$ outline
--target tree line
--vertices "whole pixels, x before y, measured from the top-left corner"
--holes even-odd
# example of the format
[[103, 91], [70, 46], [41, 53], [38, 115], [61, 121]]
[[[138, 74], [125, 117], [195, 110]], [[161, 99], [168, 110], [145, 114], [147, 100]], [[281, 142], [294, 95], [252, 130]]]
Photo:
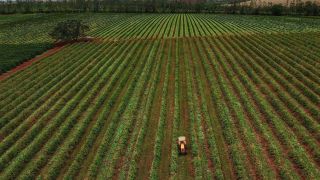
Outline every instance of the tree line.
[[320, 11], [320, 7], [318, 4], [309, 1], [304, 3], [303, 2], [291, 5], [289, 7], [278, 4], [274, 5], [270, 4], [262, 6], [245, 5], [241, 3], [246, 0], [218, 0], [214, 1], [210, 0], [138, 0], [8, 0], [2, 1], [0, 0], [0, 14], [21, 13], [40, 13], [63, 12], [115, 12], [138, 13], [194, 13], [215, 13], [238, 14], [274, 15], [297, 15], [318, 16]]

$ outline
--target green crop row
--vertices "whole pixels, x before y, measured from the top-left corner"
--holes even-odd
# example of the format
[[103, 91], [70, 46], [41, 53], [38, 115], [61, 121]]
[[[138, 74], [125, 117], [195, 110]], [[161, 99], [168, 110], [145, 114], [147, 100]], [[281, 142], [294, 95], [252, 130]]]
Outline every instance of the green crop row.
[[[267, 120], [271, 121], [273, 127], [279, 130], [279, 134], [278, 134], [282, 139], [282, 140], [290, 138], [292, 139], [287, 141], [287, 142], [289, 146], [293, 152], [289, 155], [295, 160], [295, 163], [298, 163], [300, 167], [304, 168], [305, 169], [308, 176], [314, 176], [317, 174], [315, 170], [313, 173], [311, 169], [313, 165], [304, 161], [307, 157], [302, 157], [300, 156], [304, 156], [305, 152], [298, 152], [300, 151], [304, 151], [300, 149], [302, 148], [296, 148], [300, 145], [292, 145], [296, 143], [297, 143], [295, 139], [292, 138], [295, 136], [290, 135], [286, 135], [286, 131], [282, 131], [281, 129], [285, 129], [282, 123], [283, 121], [279, 119], [278, 120], [274, 120], [278, 118], [273, 114], [275, 113], [271, 113], [270, 105], [264, 104], [262, 104], [261, 97], [263, 96], [255, 96], [257, 94], [253, 94], [255, 98], [259, 98], [259, 101], [256, 102], [258, 102], [260, 107], [261, 107], [262, 113], [263, 115], [268, 116]], [[257, 78], [251, 73], [250, 72], [250, 77], [253, 79]], [[269, 91], [265, 93], [270, 93], [270, 91]], [[256, 92], [254, 91], [254, 93], [258, 93]], [[240, 42], [242, 41], [237, 42], [240, 43]], [[236, 51], [231, 51], [234, 52]], [[240, 56], [235, 56], [238, 57]]]
[[[318, 30], [320, 22], [307, 20], [302, 23], [298, 17], [261, 17], [194, 14], [92, 14], [73, 14], [69, 17], [82, 19], [91, 25], [90, 35], [98, 37], [97, 41], [64, 46], [57, 54], [44, 59], [0, 82], [0, 179], [108, 179], [112, 178], [127, 179], [147, 178], [154, 179], [165, 178], [178, 179], [189, 175], [196, 179], [249, 179], [253, 177], [259, 179], [273, 179], [282, 178], [295, 179], [302, 178], [313, 179], [320, 176], [320, 152], [319, 148], [320, 132], [319, 117], [320, 83], [318, 42], [320, 38]], [[51, 22], [48, 28], [64, 18], [56, 14], [14, 18], [0, 23], [0, 27], [13, 25], [12, 34], [16, 34], [12, 42], [18, 44], [23, 41], [22, 33], [41, 22], [50, 21], [54, 16], [60, 19]], [[176, 138], [181, 135], [187, 136], [188, 155], [179, 156], [176, 144]], [[40, 35], [33, 40], [28, 40], [33, 34], [26, 34], [26, 42], [49, 41], [43, 33], [47, 27], [40, 27], [34, 31]], [[6, 28], [0, 32], [0, 43], [4, 40], [2, 31], [8, 33]], [[23, 21], [32, 17], [34, 22], [27, 23]], [[285, 21], [288, 27], [282, 26]], [[165, 164], [170, 165], [163, 170]]]
[[[103, 144], [100, 145], [98, 152], [95, 156], [94, 162], [89, 169], [91, 179], [96, 177], [105, 179], [106, 178], [111, 178], [114, 172], [114, 167], [119, 156], [120, 150], [121, 149], [126, 147], [127, 142], [130, 132], [135, 131], [132, 128], [132, 124], [139, 120], [133, 117], [138, 109], [141, 105], [142, 96], [148, 82], [145, 78], [149, 79], [151, 75], [149, 74], [152, 72], [154, 63], [155, 63], [154, 59], [159, 47], [160, 42], [154, 42], [150, 48], [146, 49], [146, 53], [139, 57], [142, 59], [145, 59], [144, 64], [139, 71], [143, 71], [135, 73], [136, 75], [133, 80], [133, 84], [136, 84], [137, 86], [133, 93], [132, 98], [123, 104], [128, 106], [124, 112], [122, 118], [120, 116], [119, 111], [115, 115], [113, 120], [118, 121], [118, 119], [122, 119], [122, 122], [117, 129], [112, 129], [115, 133], [114, 137], [106, 132], [104, 140], [103, 138]], [[106, 168], [101, 169], [99, 165], [104, 164]], [[111, 141], [111, 139], [107, 139], [113, 137]], [[98, 175], [98, 170], [100, 172]]]
[[318, 31], [320, 25], [319, 21], [310, 22], [310, 19], [303, 19], [303, 25], [298, 18], [280, 17], [281, 21], [288, 21], [285, 26], [272, 17], [262, 17], [240, 16], [211, 15], [191, 14], [137, 14], [133, 15], [119, 14], [92, 14], [41, 14], [22, 19], [16, 15], [16, 19], [0, 25], [1, 29], [0, 34], [0, 48], [5, 50], [0, 52], [0, 73], [4, 72], [26, 60], [31, 58], [52, 46], [53, 41], [47, 34], [57, 22], [72, 18], [83, 20], [91, 26], [90, 35], [103, 38], [107, 40], [127, 39], [136, 38], [160, 38], [204, 36], [215, 36], [223, 34], [254, 33], [313, 32]]
[[[39, 118], [45, 113], [47, 109], [43, 108], [38, 108], [48, 104], [47, 108], [54, 104], [64, 94], [75, 84], [69, 83], [71, 82], [67, 83], [71, 79], [73, 83], [79, 81], [77, 80], [83, 77], [79, 74], [81, 74], [81, 69], [84, 73], [84, 67], [87, 67], [89, 62], [85, 61], [87, 56], [83, 56], [83, 57], [79, 63], [82, 62], [81, 64], [73, 63], [76, 65], [70, 68], [74, 67], [73, 71], [68, 72], [68, 68], [62, 73], [57, 76], [52, 82], [50, 80], [47, 85], [48, 86], [43, 86], [38, 92], [38, 93], [31, 96], [25, 99], [21, 99], [22, 103], [18, 106], [13, 109], [15, 111], [9, 111], [10, 113], [3, 116], [2, 122], [5, 123], [11, 119], [12, 120], [1, 128], [1, 133], [4, 137], [10, 133], [12, 133], [9, 135], [16, 134], [12, 132], [14, 130], [23, 129], [29, 126], [30, 122], [26, 121], [22, 124], [26, 126], [22, 126], [21, 122], [26, 119], [30, 119], [31, 120], [30, 116], [34, 118]], [[63, 88], [61, 87], [66, 86], [66, 83], [70, 86], [67, 88]], [[78, 79], [75, 79], [76, 76]]]
[[[156, 131], [156, 137], [154, 145], [153, 159], [150, 172], [150, 179], [159, 179], [158, 174], [158, 169], [162, 155], [161, 154], [161, 148], [163, 144], [163, 139], [165, 131], [165, 118], [167, 117], [167, 113], [168, 101], [167, 103], [168, 96], [168, 92], [169, 74], [171, 66], [171, 63], [169, 62], [166, 67], [164, 82], [164, 85], [162, 91], [161, 108], [160, 115], [157, 127], [158, 127]], [[171, 59], [167, 60], [170, 61], [170, 60]]]
[[221, 87], [221, 82], [216, 75], [219, 73], [212, 71], [215, 69], [210, 69], [214, 67], [210, 62], [205, 62], [211, 59], [208, 54], [204, 54], [201, 50], [201, 46], [197, 40], [196, 43], [196, 48], [199, 53], [200, 57], [206, 76], [210, 82], [210, 86], [212, 93], [211, 94], [218, 112], [219, 112], [218, 117], [220, 121], [223, 130], [223, 134], [225, 138], [226, 143], [230, 146], [230, 152], [236, 171], [237, 176], [243, 178], [248, 177], [248, 171], [245, 165], [245, 158], [243, 153], [239, 153], [241, 144], [239, 137], [237, 137], [236, 133], [236, 129], [234, 126], [230, 112], [230, 110], [227, 105], [225, 101], [225, 94], [223, 94], [223, 90], [218, 88], [213, 87]]
[[[40, 142], [43, 142], [49, 136], [52, 130], [52, 129], [49, 128], [55, 128], [60, 125], [60, 124], [72, 111], [77, 106], [78, 100], [79, 102], [84, 94], [84, 93], [89, 92], [90, 88], [96, 81], [99, 77], [98, 74], [95, 76], [92, 75], [95, 73], [95, 70], [92, 70], [91, 73], [87, 73], [87, 75], [83, 77], [81, 81], [80, 80], [77, 86], [73, 86], [72, 90], [74, 90], [69, 93], [71, 94], [75, 94], [79, 89], [79, 87], [83, 87], [84, 83], [88, 87], [83, 89], [75, 96], [79, 98], [73, 98], [72, 101], [68, 102], [67, 105], [62, 110], [60, 114], [58, 114], [54, 120], [51, 120], [50, 126], [47, 126], [41, 133], [36, 131], [36, 130], [40, 129], [36, 127], [33, 127], [34, 131], [31, 135], [30, 138], [40, 133], [40, 134], [41, 135], [34, 137], [38, 139], [38, 144], [36, 140], [31, 141], [35, 144], [36, 142], [35, 146], [40, 148], [42, 146], [37, 146], [43, 143]], [[61, 99], [56, 105], [56, 107], [60, 107], [65, 104], [64, 103], [65, 99]], [[29, 146], [27, 147], [32, 149], [32, 152], [36, 154], [37, 148], [31, 148], [33, 146]], [[69, 127], [73, 125], [72, 121], [69, 122], [71, 123], [65, 127]], [[88, 80], [84, 77], [91, 78], [93, 79], [90, 81], [86, 81]], [[44, 119], [48, 119], [50, 116], [46, 115], [48, 116], [44, 116]], [[10, 151], [12, 155], [12, 152], [17, 152], [21, 151], [13, 150], [15, 151]], [[95, 67], [100, 68], [98, 63]], [[26, 150], [22, 151], [27, 153], [29, 151]], [[105, 62], [101, 61], [99, 62], [103, 63]], [[77, 117], [73, 118], [77, 120]], [[96, 79], [95, 79], [91, 77], [95, 77]], [[68, 120], [72, 120], [72, 117], [71, 119]], [[52, 123], [55, 122], [57, 123]], [[52, 146], [55, 147], [57, 146]]]
[[[149, 69], [149, 73], [150, 78], [147, 84], [145, 84], [145, 90], [142, 90], [142, 92], [141, 96], [146, 95], [143, 97], [139, 97], [143, 100], [140, 106], [143, 107], [141, 111], [140, 112], [136, 112], [137, 114], [135, 118], [136, 122], [135, 129], [132, 133], [132, 135], [130, 139], [130, 142], [127, 149], [123, 148], [125, 152], [125, 157], [123, 161], [126, 162], [131, 162], [134, 167], [134, 169], [136, 168], [136, 164], [134, 160], [138, 149], [141, 149], [141, 142], [142, 138], [141, 137], [145, 134], [145, 130], [147, 122], [147, 117], [149, 113], [151, 103], [153, 100], [155, 94], [155, 90], [154, 83], [155, 83], [158, 76], [161, 65], [160, 61], [159, 63], [154, 64], [155, 68], [151, 68], [155, 71], [151, 72]], [[118, 172], [119, 176], [117, 176], [121, 179], [125, 179], [128, 174], [129, 177], [127, 178], [131, 179], [134, 175], [128, 172], [131, 165], [131, 163], [127, 163], [125, 164], [124, 164], [122, 169]], [[165, 41], [161, 41], [160, 46], [160, 51], [155, 58], [156, 60], [160, 60], [163, 59], [163, 52], [165, 44]], [[155, 60], [154, 63], [156, 62]]]
[[[138, 97], [136, 94], [138, 90], [132, 89], [133, 96], [132, 94], [131, 101], [129, 98], [126, 103], [121, 104], [119, 105], [124, 107], [128, 106], [127, 108], [123, 108], [123, 112], [119, 111], [114, 114], [113, 120], [117, 124], [118, 119], [122, 119], [123, 124], [122, 122], [118, 128], [108, 129], [100, 146], [98, 150], [93, 163], [90, 168], [90, 176], [94, 177], [98, 176], [97, 171], [102, 168], [100, 166], [101, 163], [116, 163], [113, 161], [117, 160], [117, 159], [115, 154], [120, 153], [120, 148], [125, 145], [125, 142], [128, 137], [129, 130], [134, 119], [136, 120], [134, 117], [128, 118], [128, 111], [132, 113], [134, 112], [139, 104]], [[143, 53], [142, 56], [140, 54], [137, 58], [145, 59], [142, 65], [138, 70], [138, 71], [135, 75], [133, 80], [133, 84], [136, 84], [138, 89], [148, 81], [140, 81], [145, 83], [139, 83], [139, 78], [144, 78], [141, 74], [146, 66], [148, 66], [149, 60], [146, 56], [151, 56], [153, 53], [147, 54], [155, 47], [149, 45], [149, 47], [145, 48], [146, 53]], [[113, 168], [110, 168], [101, 175], [105, 175], [107, 173], [112, 173]], [[114, 135], [110, 134], [114, 130]], [[107, 167], [112, 167], [112, 165], [107, 165]], [[103, 159], [105, 158], [107, 159], [104, 162]], [[112, 142], [116, 140], [118, 142]], [[105, 152], [109, 152], [106, 155]], [[109, 127], [112, 128], [111, 124]], [[123, 113], [123, 117], [121, 117], [122, 115]]]
[[[156, 95], [156, 87], [160, 82], [160, 76], [161, 68], [162, 70], [164, 64], [165, 58], [164, 54], [161, 54], [160, 63], [158, 63], [157, 68], [154, 70], [156, 71], [153, 78], [153, 82], [151, 86], [150, 92], [148, 95], [147, 102], [145, 106], [145, 111], [146, 114], [142, 115], [142, 126], [140, 130], [138, 135], [137, 140], [135, 143], [135, 147], [132, 152], [131, 150], [130, 152], [130, 148], [128, 148], [128, 153], [132, 155], [129, 156], [131, 156], [128, 162], [130, 162], [127, 166], [127, 167], [123, 169], [120, 173], [120, 179], [134, 179], [136, 178], [137, 170], [138, 158], [141, 154], [141, 150], [143, 146], [143, 140], [146, 135], [146, 128], [148, 128], [148, 122], [150, 117], [152, 104], [155, 103], [154, 99]], [[167, 40], [166, 42], [163, 44], [166, 44]]]
[[[209, 146], [208, 149], [209, 149], [211, 153], [209, 157], [208, 158], [207, 156], [208, 160], [212, 161], [214, 168], [214, 177], [217, 179], [222, 179], [223, 177], [221, 166], [220, 158], [218, 150], [216, 141], [213, 128], [214, 126], [210, 120], [210, 117], [207, 106], [207, 101], [204, 94], [203, 83], [204, 82], [199, 79], [201, 78], [194, 78], [197, 77], [201, 77], [200, 73], [199, 75], [199, 70], [194, 63], [194, 60], [198, 58], [195, 54], [195, 50], [191, 46], [190, 41], [188, 41], [188, 51], [191, 52], [191, 57], [192, 57], [190, 65], [192, 70], [194, 85], [195, 91], [194, 89], [195, 96], [199, 97], [194, 101], [198, 101], [198, 105], [196, 109], [196, 113], [197, 123], [201, 130], [199, 132], [199, 136], [206, 139], [207, 141], [207, 145], [201, 145], [204, 146]], [[202, 120], [203, 118], [202, 122], [198, 122]], [[214, 131], [217, 131], [217, 127], [216, 130]]]
[[183, 48], [187, 55], [185, 59], [186, 59], [186, 68], [187, 84], [188, 90], [187, 88], [188, 100], [188, 106], [191, 107], [190, 110], [190, 116], [189, 114], [191, 127], [190, 129], [191, 133], [191, 141], [193, 160], [193, 165], [194, 163], [196, 177], [197, 179], [206, 178], [212, 179], [213, 177], [213, 173], [209, 167], [208, 158], [205, 153], [205, 147], [206, 145], [204, 143], [205, 139], [205, 135], [203, 130], [202, 129], [203, 127], [201, 123], [202, 119], [200, 111], [200, 108], [196, 105], [198, 105], [198, 101], [195, 96], [196, 96], [195, 86], [194, 82], [192, 78], [191, 70], [191, 66], [190, 64], [192, 60], [192, 58], [190, 52], [190, 47], [188, 43], [189, 42], [183, 42], [188, 46]]
[[[174, 98], [174, 112], [172, 133], [171, 148], [170, 167], [170, 177], [174, 179], [178, 171], [178, 157], [179, 155], [177, 151], [177, 147], [176, 142], [177, 144], [177, 140], [176, 138], [180, 136], [179, 131], [179, 125], [181, 121], [179, 117], [180, 115], [181, 108], [179, 105], [179, 99], [181, 95], [180, 94], [179, 90], [178, 90], [180, 86], [179, 79], [180, 81], [179, 67], [180, 69], [179, 63], [179, 59], [177, 58], [172, 57], [173, 55], [168, 59], [172, 61], [173, 61], [174, 59], [175, 63], [174, 80], [175, 91], [173, 96]], [[170, 55], [172, 50], [173, 52], [173, 48], [171, 47], [176, 47], [171, 44], [170, 53]]]
[[[104, 92], [100, 89], [105, 86], [105, 81], [111, 78], [115, 71], [119, 66], [121, 61], [107, 61], [104, 65], [100, 67], [95, 76], [100, 77], [99, 81], [95, 81], [96, 84], [93, 86], [90, 92], [90, 97], [81, 102], [79, 106], [85, 108], [79, 113], [76, 112], [71, 116], [77, 118], [81, 117], [81, 114], [86, 113], [85, 119], [81, 122], [82, 118], [77, 125], [73, 129], [77, 130], [72, 134], [72, 129], [65, 133], [63, 133], [63, 129], [59, 130], [58, 136], [48, 144], [46, 146], [45, 151], [41, 152], [38, 156], [37, 160], [34, 160], [33, 163], [28, 166], [26, 170], [27, 174], [23, 174], [22, 176], [32, 178], [29, 176], [37, 173], [30, 174], [33, 172], [35, 172], [38, 170], [50, 160], [50, 155], [57, 158], [54, 160], [61, 159], [60, 157], [64, 155], [63, 153], [70, 151], [68, 148], [72, 147], [79, 142], [81, 137], [84, 133], [87, 126], [91, 121], [90, 121], [93, 117], [97, 109], [92, 110], [88, 107], [95, 99], [99, 92]], [[53, 142], [58, 142], [62, 141], [60, 134], [61, 134], [65, 134], [63, 138], [67, 138], [69, 140], [67, 145], [60, 145], [59, 153], [55, 154], [57, 145]], [[111, 83], [115, 83], [114, 80], [103, 89], [107, 90], [105, 92], [111, 91], [106, 88], [114, 85]], [[103, 101], [99, 99], [95, 101], [101, 105]], [[100, 98], [106, 97], [100, 94]], [[68, 133], [70, 133], [70, 137], [67, 137]], [[48, 164], [54, 164], [52, 161]], [[116, 54], [112, 55], [116, 57]], [[84, 110], [87, 109], [87, 111]], [[103, 62], [105, 61], [100, 61]]]
[[[61, 99], [63, 97], [63, 94], [65, 98], [69, 96], [69, 97], [72, 97], [73, 94], [70, 92], [70, 90], [72, 90], [72, 87], [75, 86], [75, 83], [79, 81], [80, 78], [83, 78], [82, 74], [83, 75], [86, 74], [88, 72], [88, 70], [82, 72], [80, 70], [81, 69], [81, 66], [78, 67], [80, 68], [79, 70], [72, 73], [70, 72], [70, 78], [75, 78], [75, 79], [73, 79], [68, 83], [64, 82], [59, 89], [58, 93], [55, 94], [55, 96], [52, 96], [53, 94], [47, 92], [49, 95], [52, 95], [47, 97], [51, 97], [52, 99], [48, 100], [47, 102], [39, 101], [43, 103], [42, 106], [38, 107], [35, 112], [29, 112], [32, 113], [32, 116], [27, 118], [24, 116], [19, 116], [17, 118], [21, 118], [22, 120], [17, 120], [18, 121], [18, 124], [15, 119], [11, 120], [9, 124], [6, 125], [11, 125], [12, 123], [19, 125], [18, 128], [14, 129], [14, 131], [8, 137], [4, 139], [4, 141], [0, 144], [2, 152], [2, 153], [9, 147], [19, 139], [19, 137], [23, 136], [24, 134], [27, 131], [28, 128], [31, 128], [34, 123], [31, 122], [34, 121], [34, 119], [39, 119], [37, 124], [32, 128], [37, 129], [38, 132], [45, 125], [47, 119], [48, 120], [49, 118], [43, 118], [43, 115], [47, 114], [46, 117], [51, 117], [57, 112], [58, 109], [56, 109], [56, 111], [51, 111], [51, 113], [49, 113], [49, 116], [47, 111], [50, 109], [51, 106], [57, 103], [60, 98], [60, 106], [57, 106], [57, 108], [62, 108], [61, 103], [62, 102]], [[26, 141], [26, 139], [24, 140], [25, 144], [27, 144], [27, 142], [30, 142], [32, 139], [33, 136], [37, 135], [37, 133], [32, 133], [27, 139], [29, 139], [30, 141]], [[26, 118], [27, 120], [25, 121], [22, 124], [19, 125], [19, 122], [23, 120], [23, 118]], [[82, 68], [86, 67], [88, 65], [82, 66]], [[5, 130], [5, 129], [1, 129], [1, 130]], [[81, 86], [78, 86], [78, 87], [81, 87]], [[77, 91], [77, 90], [74, 90], [74, 91]], [[76, 78], [78, 78], [77, 80]], [[67, 93], [69, 91], [69, 93]], [[26, 136], [24, 136], [25, 138]], [[3, 131], [0, 131], [3, 132]]]
[[[17, 152], [21, 150], [20, 148], [24, 148], [27, 143], [32, 141], [33, 139], [38, 133], [45, 124], [47, 120], [54, 115], [51, 113], [56, 113], [57, 111], [58, 110], [49, 112], [41, 109], [39, 109], [41, 113], [46, 116], [36, 116], [32, 118], [39, 118], [39, 119], [38, 123], [33, 126], [31, 131], [30, 132], [27, 136], [24, 136], [25, 139], [19, 139], [20, 141], [25, 143], [14, 144], [16, 145], [12, 147], [19, 147], [19, 148], [15, 150], [13, 149], [16, 149], [11, 147], [10, 151], [6, 153], [6, 157], [11, 157], [13, 152]], [[95, 72], [91, 70], [91, 74], [88, 74], [89, 68], [81, 73], [75, 74], [78, 75], [74, 77], [80, 77], [84, 80], [80, 81], [78, 80], [80, 79], [75, 79], [72, 81], [70, 81], [69, 86], [65, 86], [66, 89], [60, 89], [63, 90], [67, 90], [64, 92], [60, 92], [65, 95], [64, 96], [66, 99], [71, 98], [74, 94], [74, 92], [77, 92], [79, 87], [82, 87], [85, 82], [86, 84], [86, 79], [84, 79], [82, 75], [86, 75], [87, 79], [91, 77], [89, 76]], [[24, 126], [14, 130], [18, 130], [10, 134], [11, 135], [0, 144], [3, 145], [3, 150], [5, 150], [9, 147], [10, 147], [12, 143], [16, 143], [15, 142], [20, 135], [20, 134], [23, 135], [28, 127], [28, 121], [26, 121]], [[64, 103], [64, 99], [62, 98], [55, 104], [56, 108], [60, 109]], [[44, 106], [48, 108], [52, 106]], [[78, 84], [75, 83], [78, 82]], [[3, 156], [0, 157], [3, 158]], [[69, 84], [64, 84], [67, 85]]]
[[[105, 119], [111, 116], [112, 109], [119, 106], [116, 104], [120, 101], [119, 96], [123, 93], [127, 93], [126, 89], [127, 85], [130, 75], [134, 70], [137, 65], [137, 61], [129, 61], [132, 57], [129, 55], [137, 55], [141, 50], [141, 45], [143, 48], [143, 44], [138, 44], [134, 45], [132, 44], [126, 47], [130, 48], [124, 60], [121, 60], [121, 56], [119, 57], [115, 56], [114, 58], [119, 58], [118, 60], [122, 64], [118, 67], [121, 69], [111, 76], [113, 77], [110, 85], [106, 91], [101, 95], [101, 99], [99, 99], [98, 104], [92, 108], [92, 117], [93, 117], [90, 121], [94, 123], [88, 133], [78, 152], [75, 156], [70, 162], [71, 164], [66, 173], [66, 177], [75, 177], [79, 172], [82, 166], [83, 160], [84, 162], [90, 153], [89, 149], [93, 147], [95, 143], [99, 140], [97, 136], [102, 135], [105, 128], [102, 128], [108, 125], [109, 121], [107, 123]], [[54, 166], [49, 167], [49, 172], [53, 175], [50, 177], [54, 178], [59, 175], [60, 171], [65, 165], [60, 161], [56, 161]], [[68, 154], [62, 154], [61, 159]], [[120, 76], [121, 73], [125, 76]], [[100, 110], [102, 112], [97, 114]]]

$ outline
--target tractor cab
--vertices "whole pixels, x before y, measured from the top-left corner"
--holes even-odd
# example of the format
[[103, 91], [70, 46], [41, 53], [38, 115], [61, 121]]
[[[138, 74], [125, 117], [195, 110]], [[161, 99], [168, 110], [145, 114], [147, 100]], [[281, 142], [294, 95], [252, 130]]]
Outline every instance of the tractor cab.
[[179, 154], [183, 155], [186, 154], [187, 154], [186, 147], [186, 143], [187, 145], [186, 141], [186, 137], [185, 136], [182, 136], [178, 137], [177, 145], [178, 147]]

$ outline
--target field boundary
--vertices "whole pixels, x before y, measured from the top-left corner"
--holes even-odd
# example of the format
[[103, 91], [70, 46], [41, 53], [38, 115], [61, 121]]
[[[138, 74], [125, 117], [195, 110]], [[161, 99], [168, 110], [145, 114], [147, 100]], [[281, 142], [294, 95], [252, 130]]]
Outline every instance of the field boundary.
[[235, 36], [254, 35], [258, 34], [263, 35], [281, 35], [310, 34], [320, 35], [320, 32], [316, 31], [308, 31], [304, 32], [246, 32], [232, 33], [228, 33], [216, 35], [200, 35], [188, 36], [168, 37], [156, 37], [158, 36], [150, 37], [141, 37], [137, 36], [129, 37], [94, 37], [96, 38], [92, 42], [100, 43], [105, 42], [110, 42], [118, 43], [130, 41], [147, 41], [166, 40], [171, 40], [175, 39], [179, 40], [184, 39], [189, 39], [212, 38], [219, 37], [224, 36], [222, 37], [228, 36], [232, 37]]
[[0, 82], [10, 77], [15, 74], [15, 73], [23, 70], [27, 68], [32, 65], [32, 64], [45, 58], [51, 56], [59, 51], [63, 49], [64, 46], [59, 46], [55, 47], [46, 51], [43, 53], [32, 58], [31, 59], [26, 61], [10, 70], [0, 75]]
[[[62, 48], [68, 44], [72, 44], [76, 42], [72, 42], [70, 43], [64, 43], [56, 44], [56, 46], [50, 49], [43, 52], [43, 53], [23, 62], [23, 63], [19, 65], [0, 75], [0, 82], [8, 78], [17, 72], [25, 69], [34, 63], [40, 60], [50, 56], [61, 50]], [[194, 39], [209, 38], [223, 36], [234, 36], [237, 34], [230, 33], [229, 34], [213, 35], [200, 36], [196, 36], [188, 37], [190, 36], [178, 37], [167, 37], [161, 38], [155, 37], [147, 38], [141, 37], [121, 38], [97, 38], [92, 41], [93, 42], [100, 43], [105, 42], [109, 42], [111, 41], [115, 43], [119, 43], [127, 41], [155, 41], [161, 39]], [[251, 32], [249, 33], [241, 33], [241, 35], [243, 35], [248, 34], [246, 35], [259, 34], [269, 35], [276, 34], [301, 34], [301, 32], [297, 33], [298, 32], [275, 32], [263, 33]], [[318, 32], [303, 32], [306, 34], [318, 34]], [[84, 41], [79, 41], [82, 42]]]

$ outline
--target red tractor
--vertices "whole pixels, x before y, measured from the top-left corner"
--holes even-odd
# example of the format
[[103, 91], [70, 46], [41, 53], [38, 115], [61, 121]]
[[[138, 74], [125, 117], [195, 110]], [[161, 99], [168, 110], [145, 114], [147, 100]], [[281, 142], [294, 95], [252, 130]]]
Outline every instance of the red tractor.
[[178, 145], [179, 154], [183, 155], [187, 154], [186, 147], [186, 143], [187, 145], [186, 141], [186, 137], [184, 136], [180, 136], [179, 138], [178, 136], [177, 147]]

